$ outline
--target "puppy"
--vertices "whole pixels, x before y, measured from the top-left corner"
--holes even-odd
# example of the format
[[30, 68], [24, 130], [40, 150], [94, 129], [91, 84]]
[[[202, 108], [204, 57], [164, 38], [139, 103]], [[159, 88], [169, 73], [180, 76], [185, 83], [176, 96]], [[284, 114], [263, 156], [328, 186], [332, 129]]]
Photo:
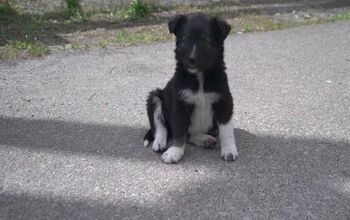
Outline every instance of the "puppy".
[[218, 129], [221, 149], [221, 158], [226, 161], [234, 161], [238, 155], [234, 135], [233, 112], [233, 100], [229, 88], [225, 71], [224, 54], [224, 41], [231, 29], [228, 23], [218, 18], [199, 13], [187, 15], [178, 15], [171, 19], [168, 24], [169, 31], [176, 36], [176, 66], [175, 73], [164, 89], [158, 89], [151, 91], [147, 99], [147, 112], [150, 124], [150, 128], [144, 137], [144, 146], [149, 146], [152, 142], [152, 147], [155, 152], [164, 152], [161, 158], [164, 163], [177, 163], [184, 156], [184, 149], [187, 142], [206, 148], [214, 146], [217, 142], [214, 136]]

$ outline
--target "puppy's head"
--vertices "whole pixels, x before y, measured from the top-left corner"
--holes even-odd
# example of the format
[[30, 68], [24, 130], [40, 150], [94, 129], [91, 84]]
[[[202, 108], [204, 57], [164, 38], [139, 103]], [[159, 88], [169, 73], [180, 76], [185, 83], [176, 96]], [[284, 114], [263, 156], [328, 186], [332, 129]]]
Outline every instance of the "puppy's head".
[[217, 64], [217, 62], [223, 59], [223, 44], [225, 39], [231, 30], [231, 26], [227, 22], [216, 17], [212, 17], [204, 14], [198, 13], [199, 14], [181, 15], [177, 15], [169, 21], [168, 25], [170, 33], [173, 33], [176, 37], [176, 49], [175, 51], [177, 60], [191, 73], [195, 73], [206, 70]]

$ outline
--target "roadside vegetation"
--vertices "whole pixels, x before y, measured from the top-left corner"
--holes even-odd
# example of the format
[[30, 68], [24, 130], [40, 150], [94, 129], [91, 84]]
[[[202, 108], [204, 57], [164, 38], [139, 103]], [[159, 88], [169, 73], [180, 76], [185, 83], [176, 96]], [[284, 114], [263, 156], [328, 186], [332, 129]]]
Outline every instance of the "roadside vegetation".
[[21, 41], [15, 40], [17, 41], [8, 41], [8, 43], [2, 48], [2, 52], [0, 54], [0, 58], [7, 59], [5, 58], [12, 59], [25, 58], [34, 57], [38, 57], [49, 54], [51, 50], [50, 49], [47, 45], [44, 45], [40, 43], [28, 41]]
[[111, 46], [125, 46], [145, 44], [156, 42], [170, 41], [174, 37], [168, 33], [166, 21], [175, 13], [204, 12], [223, 17], [233, 26], [232, 33], [239, 33], [269, 31], [284, 29], [298, 26], [345, 20], [350, 20], [350, 9], [334, 12], [327, 16], [310, 16], [306, 14], [295, 13], [267, 15], [256, 10], [247, 9], [243, 10], [236, 7], [179, 7], [169, 11], [155, 6], [141, 0], [132, 0], [130, 4], [122, 8], [114, 8], [108, 11], [84, 11], [77, 0], [66, 0], [66, 7], [57, 11], [40, 14], [30, 14], [21, 12], [15, 5], [8, 2], [0, 3], [0, 59], [12, 59], [40, 57], [57, 50], [101, 48], [106, 49]]

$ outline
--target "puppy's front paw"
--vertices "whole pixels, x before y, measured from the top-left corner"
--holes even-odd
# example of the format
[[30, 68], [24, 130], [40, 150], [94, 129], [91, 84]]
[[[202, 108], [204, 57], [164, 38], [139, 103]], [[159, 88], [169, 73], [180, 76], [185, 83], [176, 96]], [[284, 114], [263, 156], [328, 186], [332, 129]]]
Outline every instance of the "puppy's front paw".
[[183, 147], [171, 146], [168, 150], [164, 152], [161, 158], [163, 162], [169, 164], [176, 163], [183, 157], [184, 153], [184, 149]]
[[235, 145], [231, 146], [226, 146], [222, 147], [221, 152], [221, 158], [226, 161], [228, 162], [232, 162], [237, 159], [238, 155], [237, 149]]
[[152, 147], [153, 151], [158, 152], [162, 152], [166, 150], [167, 144], [167, 138], [164, 134], [163, 136], [156, 137], [156, 138], [153, 142]]

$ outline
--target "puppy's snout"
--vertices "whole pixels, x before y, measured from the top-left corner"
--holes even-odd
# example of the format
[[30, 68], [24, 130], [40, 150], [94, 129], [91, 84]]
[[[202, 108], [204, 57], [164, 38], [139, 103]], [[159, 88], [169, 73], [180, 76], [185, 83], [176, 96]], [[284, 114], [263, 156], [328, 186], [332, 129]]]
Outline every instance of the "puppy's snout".
[[189, 63], [192, 67], [193, 66], [196, 64], [196, 59], [192, 57], [190, 57], [189, 59]]
[[193, 46], [193, 47], [189, 56], [188, 61], [191, 66], [195, 66], [196, 64], [197, 59], [196, 58], [196, 46]]

